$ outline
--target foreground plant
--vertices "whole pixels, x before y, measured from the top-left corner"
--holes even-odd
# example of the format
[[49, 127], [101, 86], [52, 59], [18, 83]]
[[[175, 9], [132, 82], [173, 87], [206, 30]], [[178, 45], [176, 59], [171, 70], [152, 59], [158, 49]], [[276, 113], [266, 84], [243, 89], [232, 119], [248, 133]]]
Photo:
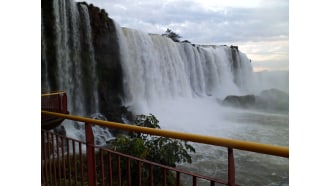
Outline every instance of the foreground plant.
[[[182, 163], [186, 162], [190, 163], [192, 162], [191, 157], [188, 152], [195, 152], [195, 149], [185, 141], [163, 137], [155, 136], [148, 134], [137, 133], [133, 132], [129, 132], [128, 135], [121, 135], [111, 142], [111, 148], [126, 154], [149, 160], [155, 162], [174, 167], [176, 166], [176, 163]], [[143, 115], [137, 115], [135, 121], [134, 120], [135, 125], [143, 127], [155, 128], [160, 129], [159, 122], [154, 115], [150, 114], [149, 116]]]

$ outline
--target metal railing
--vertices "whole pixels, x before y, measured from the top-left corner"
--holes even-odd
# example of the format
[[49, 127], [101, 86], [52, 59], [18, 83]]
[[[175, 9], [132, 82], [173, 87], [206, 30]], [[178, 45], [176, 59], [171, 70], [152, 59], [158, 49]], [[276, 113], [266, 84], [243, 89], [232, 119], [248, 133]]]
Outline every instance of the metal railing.
[[[54, 112], [62, 113], [66, 114], [69, 113], [67, 109], [67, 96], [65, 92], [63, 91], [53, 91], [51, 92], [42, 92], [41, 97], [41, 109], [44, 110]], [[63, 120], [63, 118], [59, 118], [51, 115], [42, 114], [41, 116], [41, 120], [42, 128], [45, 129], [51, 129], [59, 125]]]
[[63, 91], [58, 91], [54, 92], [42, 92], [41, 97], [41, 106], [42, 110], [44, 110], [54, 112], [65, 113], [67, 110], [67, 96], [65, 92]]
[[[164, 130], [143, 127], [82, 117], [46, 111], [41, 111], [42, 114], [86, 123], [85, 124], [85, 133], [86, 141], [84, 142], [42, 130], [42, 182], [46, 185], [66, 185], [66, 182], [73, 183], [80, 185], [140, 185], [180, 185], [180, 179], [182, 174], [192, 177], [192, 185], [197, 185], [197, 179], [207, 180], [212, 185], [219, 184], [232, 186], [237, 185], [235, 182], [235, 170], [234, 153], [233, 149], [237, 149], [289, 158], [289, 151], [288, 147], [284, 147], [222, 138]], [[127, 155], [101, 147], [94, 145], [94, 138], [91, 126], [96, 125], [117, 129], [166, 137], [200, 143], [225, 147], [227, 148], [228, 156], [228, 176], [227, 181], [212, 178], [192, 173], [152, 162]], [[162, 175], [159, 182], [159, 176], [155, 181], [155, 171], [158, 175]], [[86, 153], [82, 151], [84, 146], [86, 149]], [[176, 181], [170, 184], [167, 181]]]

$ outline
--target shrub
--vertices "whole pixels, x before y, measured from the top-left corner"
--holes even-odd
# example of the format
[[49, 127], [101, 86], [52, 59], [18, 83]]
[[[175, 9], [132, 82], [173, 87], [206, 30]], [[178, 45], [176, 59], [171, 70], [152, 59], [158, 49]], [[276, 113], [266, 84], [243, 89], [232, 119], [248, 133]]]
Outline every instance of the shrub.
[[[195, 149], [185, 141], [182, 140], [172, 139], [165, 137], [154, 136], [147, 134], [137, 133], [133, 132], [129, 132], [128, 135], [121, 135], [111, 142], [110, 148], [117, 151], [137, 157], [159, 163], [165, 165], [175, 167], [177, 163], [181, 162], [185, 162], [192, 163], [191, 157], [188, 152], [195, 152]], [[138, 126], [160, 129], [159, 122], [154, 115], [150, 114], [149, 116], [143, 115], [137, 115], [134, 123]], [[162, 174], [160, 168], [155, 168], [153, 169], [155, 180], [161, 181]], [[167, 183], [174, 183], [174, 176], [169, 172], [167, 172]], [[133, 178], [131, 179], [135, 180], [138, 178]], [[142, 171], [147, 172], [147, 170], [142, 170]], [[155, 184], [158, 185], [158, 182]], [[146, 167], [142, 168], [146, 169]], [[125, 164], [125, 162], [122, 163]]]
[[[182, 140], [172, 139], [165, 137], [154, 136], [147, 134], [137, 133], [133, 132], [129, 132], [128, 135], [121, 135], [111, 142], [111, 148], [123, 153], [127, 154], [159, 163], [170, 166], [175, 167], [175, 163], [184, 162], [192, 163], [191, 157], [188, 152], [195, 152], [195, 149], [185, 141]], [[143, 115], [137, 115], [135, 121], [135, 125], [143, 127], [156, 128], [160, 129], [159, 122], [154, 115], [150, 114], [149, 116]]]

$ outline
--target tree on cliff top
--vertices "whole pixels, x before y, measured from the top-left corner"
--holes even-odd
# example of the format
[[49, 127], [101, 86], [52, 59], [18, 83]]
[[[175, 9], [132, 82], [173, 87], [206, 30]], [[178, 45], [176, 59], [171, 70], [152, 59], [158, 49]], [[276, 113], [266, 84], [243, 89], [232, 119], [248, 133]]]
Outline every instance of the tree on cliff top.
[[174, 42], [180, 42], [180, 38], [183, 38], [181, 36], [171, 30], [172, 29], [167, 28], [166, 32], [163, 34], [161, 35], [164, 36], [171, 38]]

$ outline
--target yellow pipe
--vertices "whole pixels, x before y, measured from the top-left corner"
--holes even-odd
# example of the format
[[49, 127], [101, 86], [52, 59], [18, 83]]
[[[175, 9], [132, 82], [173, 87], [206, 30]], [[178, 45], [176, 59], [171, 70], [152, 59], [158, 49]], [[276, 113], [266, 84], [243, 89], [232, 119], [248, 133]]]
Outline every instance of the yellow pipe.
[[57, 92], [46, 93], [42, 93], [41, 96], [48, 96], [62, 94], [66, 92], [63, 91], [55, 91]]
[[77, 121], [85, 122], [89, 123], [122, 130], [129, 131], [144, 133], [166, 137], [178, 139], [195, 142], [206, 144], [226, 147], [243, 150], [266, 154], [284, 157], [289, 158], [289, 148], [287, 147], [264, 144], [246, 141], [236, 140], [224, 138], [214, 137], [204, 135], [200, 135], [166, 130], [150, 128], [114, 122], [99, 120], [77, 116], [66, 114], [51, 112], [41, 110], [42, 114], [45, 114], [59, 117]]

